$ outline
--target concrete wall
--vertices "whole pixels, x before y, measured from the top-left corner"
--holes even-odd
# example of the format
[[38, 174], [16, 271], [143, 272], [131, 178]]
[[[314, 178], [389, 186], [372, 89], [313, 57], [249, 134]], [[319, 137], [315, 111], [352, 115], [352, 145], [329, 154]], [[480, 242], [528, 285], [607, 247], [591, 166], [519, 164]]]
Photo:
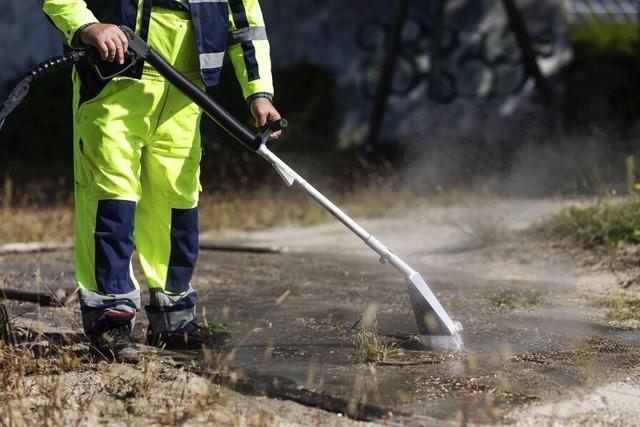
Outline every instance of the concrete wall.
[[[501, 116], [510, 116], [531, 107], [530, 98], [533, 86], [525, 77], [515, 39], [509, 28], [500, 0], [448, 0], [446, 4], [444, 50], [442, 58], [444, 69], [440, 98], [434, 99], [428, 95], [433, 59], [431, 53], [433, 21], [429, 13], [429, 3], [424, 0], [411, 0], [409, 17], [404, 33], [404, 47], [401, 52], [385, 127], [387, 137], [407, 137], [431, 132], [442, 125], [450, 129], [452, 120], [458, 122], [462, 120], [471, 128], [489, 111]], [[326, 65], [337, 73], [347, 119], [341, 134], [345, 142], [362, 139], [366, 133], [372, 96], [374, 92], [393, 10], [392, 2], [384, 0], [263, 0], [276, 62], [280, 64], [305, 60]], [[570, 57], [566, 2], [562, 0], [518, 0], [533, 38], [544, 56], [539, 59], [543, 70], [556, 81]]]

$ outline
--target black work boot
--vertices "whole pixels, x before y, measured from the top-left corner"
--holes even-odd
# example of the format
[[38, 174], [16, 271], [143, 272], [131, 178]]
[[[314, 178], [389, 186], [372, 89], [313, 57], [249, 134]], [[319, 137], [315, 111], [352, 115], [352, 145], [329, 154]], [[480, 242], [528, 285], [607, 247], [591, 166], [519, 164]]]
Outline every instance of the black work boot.
[[182, 350], [195, 350], [203, 348], [221, 348], [229, 344], [232, 340], [232, 336], [227, 330], [207, 328], [192, 322], [180, 331], [156, 333], [149, 328], [147, 332], [147, 344], [158, 347], [163, 347], [167, 349]]
[[129, 324], [122, 324], [109, 329], [100, 334], [93, 342], [97, 350], [104, 356], [111, 357], [118, 362], [129, 363], [136, 363], [139, 361], [140, 353], [130, 334]]

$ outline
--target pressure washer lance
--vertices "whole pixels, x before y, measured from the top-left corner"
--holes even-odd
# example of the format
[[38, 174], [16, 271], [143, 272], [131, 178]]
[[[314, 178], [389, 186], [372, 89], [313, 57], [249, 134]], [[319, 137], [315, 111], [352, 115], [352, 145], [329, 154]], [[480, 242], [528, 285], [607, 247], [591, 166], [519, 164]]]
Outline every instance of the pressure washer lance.
[[[288, 124], [284, 119], [276, 120], [264, 126], [257, 135], [248, 129], [207, 94], [178, 71], [129, 28], [121, 26], [121, 29], [129, 39], [129, 55], [134, 58], [129, 65], [119, 72], [122, 73], [137, 61], [144, 60], [157, 70], [161, 75], [196, 104], [219, 126], [238, 141], [270, 163], [289, 187], [297, 184], [325, 209], [354, 233], [368, 246], [380, 256], [379, 260], [384, 264], [389, 264], [404, 275], [416, 321], [419, 334], [428, 339], [428, 343], [442, 343], [438, 338], [447, 339], [452, 338], [454, 347], [461, 345], [459, 333], [462, 329], [461, 324], [451, 319], [421, 275], [341, 210], [278, 157], [268, 149], [267, 142], [272, 133], [286, 128]], [[25, 80], [16, 88], [0, 113], [0, 121], [4, 119], [26, 95], [28, 85], [32, 80], [45, 74], [54, 67], [80, 62], [85, 55], [100, 78], [105, 78], [96, 55], [75, 51], [46, 62], [35, 68]], [[110, 73], [109, 78], [118, 75]]]

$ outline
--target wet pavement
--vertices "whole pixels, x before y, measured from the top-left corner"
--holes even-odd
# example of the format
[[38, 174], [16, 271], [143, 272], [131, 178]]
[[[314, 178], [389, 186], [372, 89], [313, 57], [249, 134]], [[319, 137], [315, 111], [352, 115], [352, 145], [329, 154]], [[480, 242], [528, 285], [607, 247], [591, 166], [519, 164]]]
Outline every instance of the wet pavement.
[[[452, 318], [463, 323], [462, 350], [421, 349], [415, 339], [415, 322], [402, 276], [361, 251], [344, 247], [332, 251], [321, 243], [281, 253], [203, 250], [194, 284], [200, 295], [200, 314], [211, 320], [223, 320], [233, 329], [235, 340], [232, 352], [213, 356], [216, 370], [224, 370], [232, 378], [256, 377], [261, 381], [293, 381], [287, 386], [324, 395], [344, 403], [344, 411], [357, 414], [366, 403], [396, 414], [391, 419], [428, 424], [435, 419], [458, 423], [464, 420], [481, 423], [510, 422], [512, 409], [559, 400], [636, 373], [640, 358], [640, 334], [636, 331], [611, 330], [603, 326], [602, 311], [589, 296], [603, 289], [585, 289], [580, 286], [603, 279], [572, 269], [555, 270], [559, 266], [570, 262], [560, 251], [525, 241], [516, 233], [493, 243], [479, 246], [449, 239], [442, 244], [457, 250], [444, 251], [432, 242], [439, 237], [430, 232], [430, 242], [421, 247], [418, 238], [407, 251]], [[19, 254], [0, 256], [0, 269], [9, 287], [20, 283], [73, 289], [70, 250], [41, 255]], [[375, 331], [386, 356], [380, 363], [366, 363], [358, 351], [363, 349], [362, 318], [367, 310], [375, 315]], [[11, 312], [35, 316], [32, 306], [13, 307]], [[449, 237], [455, 232], [431, 221]], [[317, 235], [326, 240], [326, 229], [319, 225]], [[56, 318], [61, 324], [67, 322], [70, 314]], [[208, 363], [210, 355], [193, 354]], [[34, 276], [29, 267], [39, 268], [39, 275]], [[40, 309], [40, 316], [57, 309]], [[463, 259], [471, 268], [459, 268]], [[282, 235], [274, 232], [274, 241], [278, 241]], [[145, 327], [145, 319], [141, 316], [140, 329]], [[502, 277], [495, 271], [506, 270]]]
[[[223, 285], [210, 285], [206, 278], [208, 271], [200, 270], [199, 289], [216, 288], [211, 294], [203, 293], [203, 301], [210, 313], [212, 308], [228, 307], [228, 321], [236, 333], [238, 340], [230, 367], [288, 378], [311, 390], [323, 391], [350, 401], [371, 403], [407, 413], [454, 420], [462, 416], [476, 422], [495, 422], [512, 406], [561, 396], [569, 387], [577, 388], [623, 374], [639, 362], [638, 334], [629, 333], [626, 340], [603, 328], [572, 306], [562, 303], [572, 296], [560, 283], [536, 296], [534, 305], [522, 307], [504, 307], [497, 303], [507, 297], [529, 301], [531, 289], [544, 287], [535, 283], [486, 281], [454, 274], [437, 274], [432, 282], [443, 304], [464, 326], [462, 351], [431, 350], [415, 351], [413, 315], [401, 276], [366, 259], [297, 254], [282, 256], [246, 256], [241, 258], [206, 254], [219, 265], [218, 272], [227, 270], [224, 266], [242, 264], [242, 272], [235, 271], [217, 276]], [[358, 320], [370, 305], [377, 305], [377, 332], [393, 349], [382, 364], [367, 364], [357, 358]]]

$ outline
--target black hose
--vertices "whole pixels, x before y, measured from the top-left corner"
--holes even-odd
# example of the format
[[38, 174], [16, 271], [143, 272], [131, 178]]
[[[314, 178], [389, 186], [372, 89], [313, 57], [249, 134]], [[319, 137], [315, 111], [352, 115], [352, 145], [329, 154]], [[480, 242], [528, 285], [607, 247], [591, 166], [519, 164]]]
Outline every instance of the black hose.
[[6, 118], [26, 97], [29, 91], [30, 85], [32, 81], [49, 73], [72, 64], [76, 64], [83, 60], [86, 56], [87, 52], [83, 50], [74, 50], [64, 55], [55, 57], [42, 62], [31, 69], [27, 76], [17, 85], [9, 95], [8, 99], [4, 103], [0, 115], [0, 130], [2, 127]]
[[196, 104], [219, 126], [246, 147], [253, 151], [257, 151], [261, 144], [261, 139], [258, 137], [197, 86], [174, 68], [167, 61], [151, 49], [145, 59], [149, 64], [159, 72], [162, 76], [179, 89]]
[[[216, 124], [250, 150], [257, 151], [262, 144], [266, 142], [271, 133], [285, 128], [287, 124], [286, 120], [281, 119], [269, 123], [261, 130], [261, 134], [257, 135], [245, 126], [214, 100], [204, 91], [178, 71], [161, 56], [150, 48], [146, 43], [129, 28], [121, 27], [122, 31], [126, 34], [129, 40], [129, 51], [139, 59], [145, 60], [154, 68], [168, 81], [182, 92], [204, 111]], [[11, 93], [0, 112], [0, 127], [1, 129], [5, 119], [24, 99], [28, 92], [31, 81], [53, 71], [73, 64], [77, 64], [91, 55], [90, 49], [71, 51], [67, 54], [49, 59], [33, 67], [29, 73]]]
[[83, 58], [87, 56], [87, 51], [83, 50], [75, 50], [63, 55], [46, 60], [32, 68], [28, 75], [33, 79], [38, 78], [46, 74], [67, 66], [79, 63]]

